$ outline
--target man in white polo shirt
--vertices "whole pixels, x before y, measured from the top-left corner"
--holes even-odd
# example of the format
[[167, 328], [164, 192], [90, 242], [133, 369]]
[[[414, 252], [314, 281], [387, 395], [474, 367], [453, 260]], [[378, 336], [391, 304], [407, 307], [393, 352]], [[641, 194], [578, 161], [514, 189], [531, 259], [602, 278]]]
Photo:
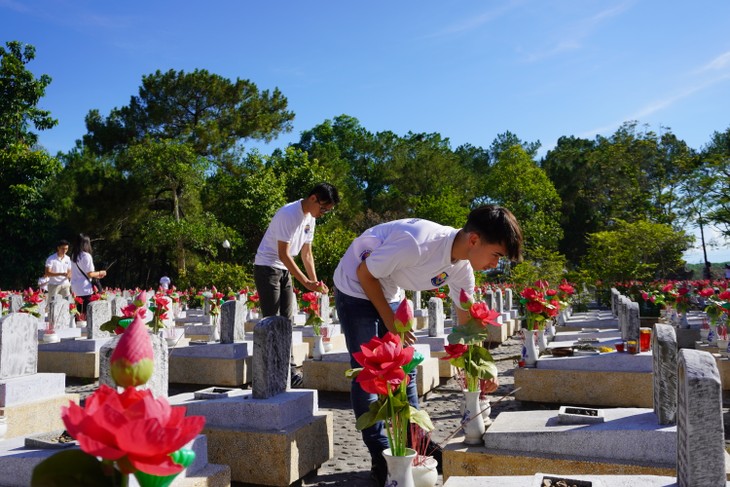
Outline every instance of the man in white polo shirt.
[[[295, 308], [295, 298], [292, 287], [292, 276], [308, 290], [328, 293], [328, 287], [318, 280], [312, 246], [315, 228], [315, 220], [330, 212], [339, 201], [339, 194], [335, 187], [327, 183], [319, 183], [310, 192], [307, 197], [287, 204], [280, 208], [273, 218], [259, 246], [255, 257], [254, 278], [259, 297], [262, 317], [281, 315], [293, 321]], [[298, 386], [302, 380], [301, 375], [292, 375], [292, 386]], [[300, 252], [305, 271], [301, 270], [294, 260]]]
[[[388, 330], [397, 334], [394, 324], [394, 312], [401, 290], [424, 291], [448, 285], [451, 299], [458, 303], [461, 289], [472, 295], [475, 283], [474, 271], [482, 271], [496, 267], [502, 257], [517, 261], [521, 260], [522, 244], [522, 231], [513, 214], [505, 208], [489, 205], [471, 210], [463, 229], [457, 229], [417, 218], [393, 221], [370, 228], [354, 240], [339, 263], [334, 275], [336, 309], [351, 358], [352, 368], [360, 367], [351, 355], [375, 336], [383, 337]], [[372, 457], [372, 476], [377, 484], [384, 485], [387, 468], [381, 452], [389, 447], [382, 422], [362, 431], [363, 439]], [[351, 397], [356, 418], [369, 410], [370, 404], [378, 399], [376, 395], [365, 392], [354, 379], [351, 388]], [[415, 407], [419, 407], [414, 370], [407, 388], [409, 402]], [[469, 318], [469, 312], [456, 307], [459, 323], [465, 323]], [[411, 331], [405, 337], [406, 344], [411, 345], [417, 340]]]
[[69, 246], [69, 242], [65, 240], [60, 240], [57, 245], [57, 252], [48, 257], [45, 264], [45, 272], [44, 276], [49, 278], [47, 299], [49, 303], [57, 293], [67, 299], [70, 294], [70, 269], [71, 261], [67, 254]]

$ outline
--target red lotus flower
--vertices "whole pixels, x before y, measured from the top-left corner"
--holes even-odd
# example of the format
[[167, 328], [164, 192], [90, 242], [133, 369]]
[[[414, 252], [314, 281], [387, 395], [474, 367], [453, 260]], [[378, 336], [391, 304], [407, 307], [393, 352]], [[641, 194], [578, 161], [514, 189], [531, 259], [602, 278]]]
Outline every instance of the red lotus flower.
[[90, 455], [115, 462], [123, 473], [132, 473], [138, 470], [152, 475], [165, 476], [179, 473], [184, 467], [173, 462], [170, 456], [198, 435], [204, 426], [205, 420], [203, 416], [185, 416], [185, 406], [171, 407], [165, 396], [155, 398], [150, 390], [137, 390], [130, 387], [120, 394], [106, 385], [101, 385], [97, 391], [87, 399], [84, 408], [72, 402], [62, 409], [62, 418], [68, 433], [78, 441], [81, 449]]
[[525, 298], [525, 299], [533, 301], [535, 300], [542, 299], [542, 294], [537, 291], [536, 289], [529, 287], [527, 287], [520, 293], [521, 297]]
[[699, 295], [703, 297], [709, 297], [714, 295], [715, 293], [714, 289], [710, 288], [705, 288], [699, 291]]
[[533, 313], [538, 314], [542, 313], [545, 308], [541, 302], [537, 301], [530, 301], [526, 303], [526, 307], [529, 312]]
[[145, 322], [138, 313], [122, 335], [110, 358], [110, 372], [116, 384], [122, 387], [134, 387], [146, 383], [152, 375], [154, 365], [152, 344]]
[[722, 300], [730, 300], [730, 291], [724, 291], [718, 295], [718, 298]]
[[388, 395], [388, 391], [394, 391], [404, 379], [409, 380], [402, 367], [412, 360], [414, 351], [413, 347], [402, 348], [399, 336], [389, 332], [383, 338], [373, 337], [368, 343], [361, 345], [361, 351], [353, 353], [353, 357], [363, 368], [356, 379], [364, 391], [381, 395]]
[[662, 292], [669, 292], [673, 290], [674, 288], [674, 284], [672, 283], [668, 283], [670, 284], [666, 284], [662, 289]]
[[309, 292], [302, 294], [301, 299], [306, 302], [311, 302], [309, 303], [317, 302], [318, 296], [318, 294], [314, 292]]
[[444, 349], [447, 354], [447, 356], [441, 358], [441, 360], [447, 360], [456, 359], [460, 357], [468, 351], [468, 345], [464, 344], [454, 344], [452, 345], [445, 345]]
[[468, 309], [472, 306], [473, 302], [472, 297], [466, 293], [465, 289], [461, 289], [459, 297], [459, 301], [462, 308], [464, 309]]
[[570, 284], [564, 283], [559, 286], [559, 290], [569, 295], [570, 295], [574, 294], [575, 290]]
[[501, 326], [497, 320], [499, 313], [494, 310], [490, 310], [486, 303], [482, 302], [478, 302], [473, 304], [469, 309], [470, 315], [476, 320], [480, 322], [482, 326], [486, 326], [488, 324], [495, 326]]

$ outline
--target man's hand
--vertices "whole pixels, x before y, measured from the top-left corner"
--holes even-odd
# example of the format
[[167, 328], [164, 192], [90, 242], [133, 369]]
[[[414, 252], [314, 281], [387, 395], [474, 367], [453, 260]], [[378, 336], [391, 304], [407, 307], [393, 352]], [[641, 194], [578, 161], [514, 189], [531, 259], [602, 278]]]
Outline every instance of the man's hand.
[[489, 394], [493, 392], [498, 388], [499, 384], [499, 381], [497, 377], [484, 381], [484, 385], [483, 386], [484, 392]]
[[319, 292], [323, 294], [328, 294], [330, 289], [325, 285], [323, 281], [316, 281], [307, 279], [303, 284], [308, 291]]

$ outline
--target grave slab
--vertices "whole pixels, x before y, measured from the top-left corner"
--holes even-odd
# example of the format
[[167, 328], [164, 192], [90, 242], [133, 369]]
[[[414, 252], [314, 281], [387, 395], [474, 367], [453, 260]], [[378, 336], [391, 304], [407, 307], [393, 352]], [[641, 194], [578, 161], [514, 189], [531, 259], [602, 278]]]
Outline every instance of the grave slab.
[[[349, 353], [345, 352], [326, 353], [321, 361], [306, 361], [302, 366], [304, 381], [303, 386], [310, 389], [315, 389], [319, 391], [342, 392], [351, 392], [351, 379], [345, 378], [345, 372], [351, 368]], [[422, 396], [437, 387], [440, 382], [439, 360], [430, 356], [429, 350], [425, 350], [425, 359], [417, 368], [417, 378], [416, 383], [418, 395]]]
[[296, 389], [261, 399], [254, 399], [252, 391], [245, 391], [240, 395], [219, 399], [195, 399], [194, 393], [179, 394], [170, 398], [171, 404], [187, 406], [187, 414], [202, 415], [206, 417], [204, 432], [208, 439], [208, 453], [211, 461], [230, 466], [232, 481], [275, 486], [289, 486], [331, 458], [333, 453], [333, 422], [332, 413], [319, 411], [316, 390]]
[[514, 394], [516, 400], [567, 405], [578, 405], [608, 407], [633, 407], [650, 408], [653, 404], [653, 381], [651, 372], [623, 372], [615, 370], [605, 371], [595, 371], [529, 368], [517, 368], [514, 372], [515, 387], [522, 388]]
[[[540, 479], [547, 475], [552, 477], [563, 478], [568, 477], [567, 475], [551, 473], [540, 473], [530, 476], [474, 476], [452, 477], [444, 483], [444, 487], [541, 487]], [[570, 479], [589, 482], [591, 487], [677, 487], [676, 477], [649, 475], [569, 475]], [[726, 485], [730, 486], [730, 481]]]
[[250, 384], [252, 380], [251, 365], [251, 354], [253, 347], [251, 340], [229, 344], [194, 344], [183, 347], [177, 347], [169, 352], [169, 383], [212, 385], [239, 387], [246, 384]]
[[[26, 448], [24, 444], [25, 438], [19, 437], [0, 442], [0, 487], [24, 487], [30, 485], [32, 472], [36, 465], [54, 454], [59, 450]], [[174, 485], [182, 487], [223, 487], [230, 486], [230, 468], [226, 465], [219, 465], [208, 463], [207, 440], [204, 435], [199, 435], [185, 447], [194, 450], [197, 458], [191, 465], [175, 478]], [[136, 479], [130, 478], [130, 487], [137, 484]]]

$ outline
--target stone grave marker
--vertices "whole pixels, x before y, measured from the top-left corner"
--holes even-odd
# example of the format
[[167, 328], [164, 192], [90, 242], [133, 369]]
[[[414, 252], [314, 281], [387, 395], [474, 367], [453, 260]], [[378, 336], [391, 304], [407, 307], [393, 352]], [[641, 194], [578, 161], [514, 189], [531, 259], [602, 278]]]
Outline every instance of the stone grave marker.
[[681, 349], [678, 354], [677, 448], [677, 486], [682, 487], [718, 487], [726, 485], [724, 431], [722, 405], [722, 385], [715, 359], [710, 353], [692, 349]]
[[245, 301], [235, 300], [226, 301], [221, 307], [221, 343], [232, 343], [245, 340], [245, 320], [247, 311]]
[[678, 346], [675, 328], [665, 324], [656, 324], [654, 328], [653, 341], [653, 408], [660, 425], [670, 425], [676, 423], [677, 395], [677, 362]]
[[489, 308], [490, 309], [494, 309], [495, 305], [495, 297], [494, 293], [491, 289], [487, 289], [485, 293], [484, 294], [484, 298], [485, 302]]
[[626, 335], [628, 340], [635, 340], [638, 346], [640, 338], [640, 311], [638, 302], [631, 301], [627, 299], [626, 313], [627, 317], [627, 331]]
[[495, 306], [493, 309], [500, 313], [504, 312], [504, 303], [502, 291], [501, 289], [497, 288], [494, 292], [494, 302]]
[[513, 306], [513, 292], [512, 288], [508, 288], [505, 290], [504, 299], [504, 306], [506, 311], [512, 310]]
[[17, 294], [12, 294], [10, 297], [10, 303], [9, 312], [11, 313], [15, 313], [19, 311], [22, 307], [23, 305], [23, 299], [21, 295]]
[[112, 319], [111, 303], [107, 300], [98, 300], [89, 303], [87, 307], [87, 335], [89, 339], [104, 338], [108, 338], [114, 336], [113, 333], [100, 330], [100, 326]]
[[28, 313], [9, 313], [0, 320], [0, 380], [32, 375], [37, 373], [38, 357], [38, 320]]
[[117, 296], [111, 301], [112, 305], [112, 316], [122, 316], [122, 309], [128, 305], [128, 300], [121, 296]]
[[53, 329], [58, 330], [71, 328], [72, 320], [70, 309], [71, 301], [68, 300], [59, 295], [55, 295], [53, 300], [49, 304], [48, 316], [49, 322], [53, 324]]
[[[152, 343], [154, 366], [152, 375], [147, 383], [138, 387], [138, 389], [150, 389], [153, 393], [155, 397], [168, 397], [169, 367], [168, 347], [165, 339], [158, 335], [149, 335]], [[113, 339], [103, 345], [100, 350], [99, 357], [99, 384], [105, 384], [113, 388], [116, 386], [111, 375], [110, 364], [110, 358], [119, 341], [123, 335], [114, 335]]]
[[428, 306], [428, 322], [429, 336], [434, 337], [444, 335], [444, 320], [445, 320], [443, 308], [443, 301], [441, 298], [433, 297], [429, 299]]
[[254, 328], [254, 351], [252, 361], [252, 396], [256, 399], [267, 399], [285, 391], [289, 384], [290, 362], [292, 343], [292, 330], [290, 321], [286, 317], [276, 316], [263, 318]]
[[320, 315], [323, 321], [323, 325], [327, 325], [331, 323], [330, 314], [331, 310], [330, 305], [329, 295], [322, 293], [319, 298], [320, 303]]
[[618, 316], [618, 303], [620, 295], [619, 291], [615, 288], [611, 288], [611, 306], [612, 312], [614, 316]]
[[414, 311], [422, 309], [422, 298], [421, 291], [415, 291], [414, 294], [413, 302], [414, 306]]

